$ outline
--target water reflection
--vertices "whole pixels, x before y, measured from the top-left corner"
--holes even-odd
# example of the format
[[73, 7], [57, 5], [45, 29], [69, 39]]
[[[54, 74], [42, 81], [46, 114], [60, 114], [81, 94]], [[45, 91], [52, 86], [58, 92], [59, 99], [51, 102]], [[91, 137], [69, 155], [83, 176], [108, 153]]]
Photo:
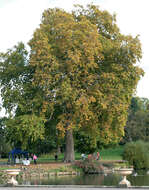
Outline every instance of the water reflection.
[[[91, 175], [69, 176], [60, 176], [34, 177], [22, 179], [17, 179], [19, 183], [19, 185], [90, 185], [113, 186], [117, 186], [122, 177], [118, 174], [110, 173], [112, 174], [102, 175]], [[127, 177], [127, 178], [130, 182], [132, 186], [149, 186], [149, 173], [147, 176], [146, 171], [137, 171], [137, 175], [134, 176], [133, 174], [128, 176]], [[0, 184], [3, 184], [4, 182], [4, 181], [0, 176]]]
[[[112, 173], [114, 174], [100, 175], [89, 175], [71, 176], [60, 176], [34, 177], [22, 179], [23, 178], [17, 179], [20, 185], [92, 185], [111, 186], [117, 186], [119, 182], [122, 178], [122, 176]], [[132, 186], [149, 186], [149, 173], [147, 176], [146, 172], [142, 171], [141, 172], [137, 172], [137, 176], [130, 175], [126, 177], [130, 182]], [[3, 184], [3, 181], [0, 177], [0, 184]]]
[[102, 175], [92, 175], [74, 176], [54, 176], [38, 178], [36, 176], [36, 178], [34, 177], [23, 180], [19, 180], [19, 184], [26, 185], [104, 185], [108, 186], [115, 185], [113, 186], [117, 185], [121, 178], [121, 176], [110, 174], [106, 175], [108, 176]]
[[129, 176], [130, 180], [132, 180], [133, 183], [131, 184], [134, 186], [138, 186], [136, 185], [141, 186], [149, 186], [149, 173], [147, 171], [143, 170], [139, 170], [138, 172], [137, 170], [137, 175], [135, 178], [133, 175]]
[[[22, 179], [18, 179], [19, 184], [22, 185], [98, 185], [113, 186], [117, 186], [119, 182], [122, 178], [121, 176], [117, 174], [111, 173], [112, 174], [102, 175], [89, 175], [71, 176], [60, 176], [34, 177]], [[147, 175], [145, 171], [139, 171], [136, 176], [132, 175], [127, 176], [127, 178], [131, 183], [132, 186], [149, 186], [149, 174]], [[0, 177], [0, 184], [2, 184], [2, 181]]]

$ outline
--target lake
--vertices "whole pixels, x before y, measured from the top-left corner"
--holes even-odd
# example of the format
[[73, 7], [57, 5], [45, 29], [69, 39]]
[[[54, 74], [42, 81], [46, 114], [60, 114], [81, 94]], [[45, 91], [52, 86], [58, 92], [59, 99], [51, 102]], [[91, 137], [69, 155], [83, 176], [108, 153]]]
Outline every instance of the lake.
[[[122, 178], [120, 175], [116, 174], [108, 174], [106, 175], [100, 174], [96, 175], [88, 175], [70, 176], [58, 176], [40, 177], [34, 177], [23, 179], [18, 179], [18, 181], [20, 185], [91, 185], [110, 186], [117, 186], [119, 182]], [[145, 172], [141, 172], [136, 176], [131, 175], [127, 176], [127, 178], [131, 183], [132, 186], [149, 186], [149, 174], [148, 176]]]

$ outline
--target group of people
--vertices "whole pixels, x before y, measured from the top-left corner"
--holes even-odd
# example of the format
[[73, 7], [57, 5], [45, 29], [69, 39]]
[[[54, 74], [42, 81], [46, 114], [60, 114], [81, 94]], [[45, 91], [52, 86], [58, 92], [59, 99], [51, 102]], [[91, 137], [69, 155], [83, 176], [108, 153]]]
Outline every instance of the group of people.
[[36, 163], [37, 165], [37, 156], [35, 154], [31, 154], [29, 158], [29, 154], [26, 159], [22, 160], [23, 165], [27, 165], [25, 166], [30, 165], [30, 161], [33, 160], [35, 165]]
[[89, 154], [88, 156], [83, 153], [81, 155], [82, 160], [85, 160], [86, 158], [91, 159], [97, 160], [101, 159], [100, 154], [98, 151], [95, 155], [95, 152], [92, 156], [92, 154]]
[[[98, 160], [102, 157], [100, 157], [100, 153], [98, 151], [95, 155], [95, 152], [92, 156], [92, 154], [90, 154], [87, 156], [86, 154], [82, 153], [81, 156], [82, 160], [85, 160], [86, 158], [91, 159]], [[34, 154], [31, 155], [31, 156], [34, 162], [34, 164], [37, 164], [37, 156]], [[58, 156], [56, 153], [55, 158], [56, 162], [58, 160]]]

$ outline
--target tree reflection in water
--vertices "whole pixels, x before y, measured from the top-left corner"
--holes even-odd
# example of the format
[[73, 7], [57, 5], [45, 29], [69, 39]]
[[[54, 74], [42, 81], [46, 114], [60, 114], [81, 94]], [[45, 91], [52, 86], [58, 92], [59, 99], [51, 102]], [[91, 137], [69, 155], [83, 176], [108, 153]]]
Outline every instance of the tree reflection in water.
[[[120, 175], [116, 174], [109, 174], [105, 175], [101, 174], [103, 175], [89, 175], [71, 176], [57, 176], [43, 177], [41, 178], [37, 177], [25, 179], [19, 179], [18, 181], [20, 185], [26, 184], [35, 185], [92, 185], [117, 186], [119, 182], [122, 177]], [[128, 176], [128, 180], [130, 181], [132, 186], [149, 186], [149, 175], [143, 174], [142, 175], [134, 176], [130, 175]]]

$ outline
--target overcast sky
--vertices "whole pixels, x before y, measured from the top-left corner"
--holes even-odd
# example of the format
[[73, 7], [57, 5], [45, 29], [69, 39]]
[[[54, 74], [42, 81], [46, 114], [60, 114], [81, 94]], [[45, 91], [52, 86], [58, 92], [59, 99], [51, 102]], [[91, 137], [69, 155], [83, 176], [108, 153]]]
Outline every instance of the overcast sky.
[[140, 40], [142, 44], [143, 56], [140, 65], [145, 71], [145, 75], [139, 82], [136, 95], [141, 97], [145, 97], [149, 98], [149, 90], [148, 86], [149, 78], [149, 66], [148, 62], [149, 58], [148, 56], [149, 32], [149, 28], [148, 24], [149, 14], [148, 8], [149, 8], [149, 0], [0, 0], [0, 52], [6, 51], [9, 48], [11, 48], [20, 41], [27, 43], [31, 38], [34, 31], [40, 23], [42, 14], [45, 9], [50, 8], [59, 7], [63, 8], [68, 11], [72, 9], [73, 4], [81, 4], [85, 5], [91, 3], [99, 5], [102, 10], [108, 10], [111, 14], [116, 13], [117, 17], [117, 23], [122, 33], [126, 34], [130, 34], [134, 36], [138, 34], [140, 35]]

